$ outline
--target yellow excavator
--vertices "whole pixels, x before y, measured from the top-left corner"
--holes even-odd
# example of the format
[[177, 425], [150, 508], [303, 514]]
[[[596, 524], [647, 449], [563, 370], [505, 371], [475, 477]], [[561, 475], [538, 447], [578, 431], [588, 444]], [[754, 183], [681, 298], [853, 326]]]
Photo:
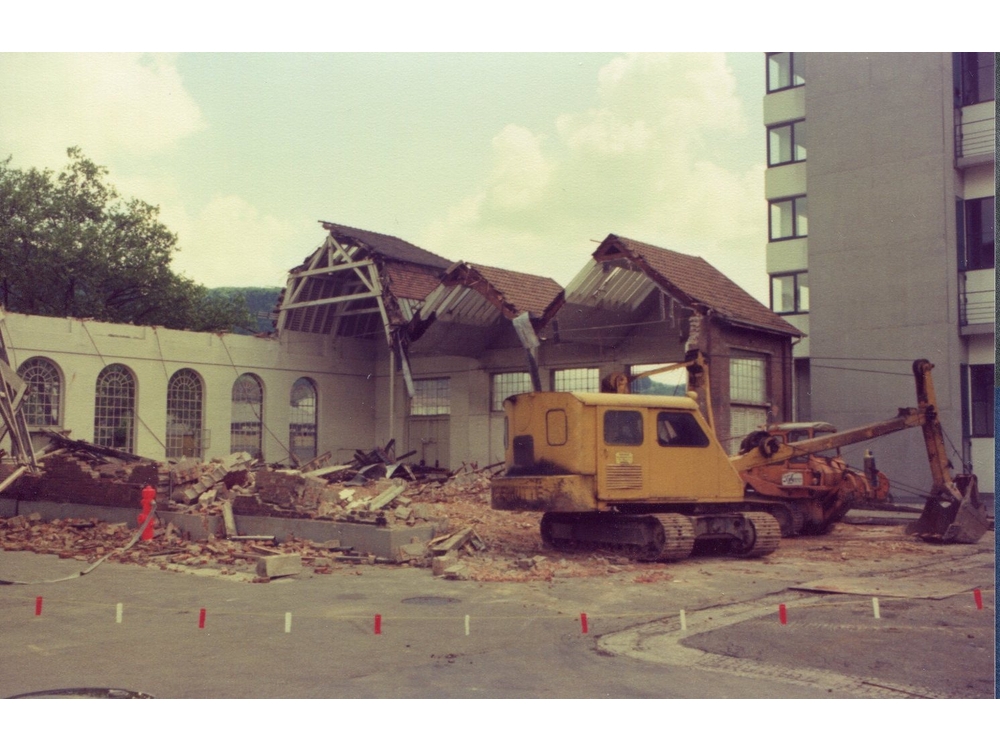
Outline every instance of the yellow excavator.
[[[746, 497], [743, 472], [799, 453], [835, 447], [826, 441], [805, 447], [802, 442], [779, 445], [765, 439], [745, 456], [730, 457], [720, 444], [710, 423], [711, 407], [707, 394], [707, 364], [699, 352], [690, 352], [687, 362], [689, 389], [686, 397], [627, 394], [630, 377], [618, 374], [604, 380], [602, 393], [528, 392], [505, 400], [505, 472], [492, 480], [491, 504], [494, 509], [541, 512], [542, 541], [554, 548], [594, 545], [614, 549], [640, 560], [678, 560], [690, 555], [696, 543], [718, 547], [741, 557], [759, 557], [773, 552], [780, 544], [782, 512], [800, 505], [791, 498]], [[975, 476], [953, 477], [946, 456], [926, 359], [914, 362], [919, 407], [900, 416], [897, 429], [922, 426], [935, 482], [923, 513], [907, 532], [940, 541], [975, 543], [988, 527], [984, 508], [977, 495]], [[867, 438], [855, 430], [819, 438], [858, 442], [895, 429], [867, 427]]]

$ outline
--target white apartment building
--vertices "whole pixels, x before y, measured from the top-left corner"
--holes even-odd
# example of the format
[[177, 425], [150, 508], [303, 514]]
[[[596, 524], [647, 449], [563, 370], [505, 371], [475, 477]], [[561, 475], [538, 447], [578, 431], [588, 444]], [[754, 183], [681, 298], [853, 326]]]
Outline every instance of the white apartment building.
[[[771, 280], [771, 308], [808, 335], [794, 347], [797, 418], [829, 421], [843, 429], [895, 416], [897, 407], [916, 405], [910, 362], [921, 357], [931, 361], [940, 413], [954, 465], [972, 465], [983, 492], [994, 492], [995, 222], [995, 53], [773, 53], [765, 53], [766, 92], [764, 110], [768, 155], [765, 186], [770, 228], [765, 260]], [[916, 494], [930, 484], [921, 435], [914, 429], [846, 451], [857, 464], [865, 448], [873, 449], [880, 467], [897, 483], [896, 495]]]

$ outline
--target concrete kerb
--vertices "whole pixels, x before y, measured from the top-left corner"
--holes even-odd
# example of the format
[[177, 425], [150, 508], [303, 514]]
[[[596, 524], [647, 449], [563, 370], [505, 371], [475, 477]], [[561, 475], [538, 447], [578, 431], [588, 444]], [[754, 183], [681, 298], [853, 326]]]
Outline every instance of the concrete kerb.
[[[329, 521], [237, 515], [236, 520], [240, 535], [259, 535], [274, 536], [280, 543], [292, 537], [315, 542], [339, 541], [339, 546], [352, 548], [358, 552], [396, 560], [399, 548], [414, 541], [427, 542], [435, 536], [435, 527], [430, 523], [394, 528]], [[84, 519], [95, 519], [109, 523], [124, 523], [133, 528], [137, 527], [138, 509], [42, 501], [22, 501], [0, 498], [0, 517], [9, 518], [19, 515], [25, 516], [36, 513], [44, 520], [77, 518]], [[225, 535], [223, 517], [188, 514], [157, 510], [156, 514], [161, 526], [170, 523], [193, 540], [203, 540], [213, 535], [221, 538]]]

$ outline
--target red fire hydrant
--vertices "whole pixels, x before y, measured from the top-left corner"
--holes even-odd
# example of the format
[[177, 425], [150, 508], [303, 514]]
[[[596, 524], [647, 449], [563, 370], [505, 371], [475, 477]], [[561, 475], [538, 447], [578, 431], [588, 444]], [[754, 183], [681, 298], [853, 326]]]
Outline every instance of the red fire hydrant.
[[137, 518], [140, 528], [148, 517], [150, 521], [143, 531], [141, 537], [142, 540], [151, 540], [154, 538], [155, 516], [151, 517], [155, 503], [156, 491], [152, 486], [148, 485], [143, 488], [141, 497], [142, 507], [142, 511]]

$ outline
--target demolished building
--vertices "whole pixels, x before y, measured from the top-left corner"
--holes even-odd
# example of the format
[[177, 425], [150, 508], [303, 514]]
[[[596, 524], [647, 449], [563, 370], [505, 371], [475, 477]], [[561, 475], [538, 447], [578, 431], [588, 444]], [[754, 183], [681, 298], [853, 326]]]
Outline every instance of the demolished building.
[[[802, 334], [702, 259], [609, 234], [565, 289], [551, 279], [474, 263], [451, 261], [395, 237], [324, 222], [325, 241], [291, 272], [278, 304], [275, 333], [266, 337], [205, 333], [8, 313], [1, 320], [13, 368], [28, 385], [23, 407], [30, 431], [41, 439], [44, 429], [160, 461], [248, 453], [268, 463], [296, 466], [328, 452], [332, 463], [348, 462], [357, 448], [395, 441], [397, 454], [412, 453], [414, 462], [445, 469], [495, 464], [503, 459], [503, 399], [533, 387], [533, 375], [543, 389], [597, 390], [602, 376], [685, 359], [685, 351], [699, 347], [712, 363], [712, 402], [720, 437], [734, 453], [742, 436], [763, 422], [793, 417], [790, 346]], [[527, 320], [538, 347], [531, 359], [514, 322]]]

